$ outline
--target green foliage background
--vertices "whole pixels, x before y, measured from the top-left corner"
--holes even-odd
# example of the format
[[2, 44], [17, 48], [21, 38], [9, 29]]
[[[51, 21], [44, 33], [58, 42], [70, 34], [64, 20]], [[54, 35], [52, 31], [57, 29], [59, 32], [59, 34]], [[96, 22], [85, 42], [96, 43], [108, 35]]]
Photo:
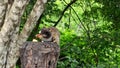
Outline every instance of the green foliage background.
[[[118, 0], [78, 0], [70, 6], [65, 12], [62, 18], [56, 27], [60, 30], [61, 34], [60, 43], [61, 51], [58, 63], [57, 68], [120, 68], [120, 26], [119, 28], [120, 22], [120, 1]], [[33, 37], [41, 28], [46, 27], [53, 26], [58, 19], [60, 18], [61, 14], [68, 3], [69, 3], [73, 0], [49, 0], [47, 4], [46, 5], [45, 11], [41, 17], [40, 21], [37, 21], [40, 23], [36, 31], [35, 29], [28, 40], [31, 40], [35, 37]], [[22, 18], [21, 25], [21, 30], [27, 18], [36, 0], [31, 0], [30, 3], [26, 9], [26, 10]]]

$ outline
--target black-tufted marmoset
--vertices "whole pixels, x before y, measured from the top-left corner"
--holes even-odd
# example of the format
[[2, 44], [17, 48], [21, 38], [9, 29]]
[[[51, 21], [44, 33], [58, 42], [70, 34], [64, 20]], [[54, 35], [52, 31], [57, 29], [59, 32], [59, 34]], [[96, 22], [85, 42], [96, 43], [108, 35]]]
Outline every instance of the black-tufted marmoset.
[[40, 34], [36, 34], [36, 37], [40, 39], [44, 42], [45, 41], [54, 42], [58, 44], [59, 46], [60, 42], [60, 33], [58, 29], [54, 27], [48, 27], [50, 28], [46, 28], [40, 29], [42, 30], [38, 33]]

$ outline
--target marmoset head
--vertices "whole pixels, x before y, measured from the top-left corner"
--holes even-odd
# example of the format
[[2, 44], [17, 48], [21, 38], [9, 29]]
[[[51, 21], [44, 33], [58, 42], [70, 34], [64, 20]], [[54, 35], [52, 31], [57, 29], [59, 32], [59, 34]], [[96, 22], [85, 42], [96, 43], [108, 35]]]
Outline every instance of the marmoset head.
[[51, 33], [48, 29], [44, 28], [38, 33], [44, 37], [42, 38], [50, 38], [51, 37]]
[[43, 41], [51, 41], [52, 38], [51, 33], [47, 28], [44, 28], [40, 30], [42, 31], [38, 32], [40, 33], [36, 35], [36, 38], [38, 38], [42, 40]]
[[40, 30], [42, 31], [38, 32], [40, 33], [36, 35], [36, 38], [39, 38], [41, 41], [46, 42], [44, 41], [52, 42], [56, 42], [59, 46], [60, 34], [57, 28], [53, 27], [48, 27], [50, 28], [44, 28]]

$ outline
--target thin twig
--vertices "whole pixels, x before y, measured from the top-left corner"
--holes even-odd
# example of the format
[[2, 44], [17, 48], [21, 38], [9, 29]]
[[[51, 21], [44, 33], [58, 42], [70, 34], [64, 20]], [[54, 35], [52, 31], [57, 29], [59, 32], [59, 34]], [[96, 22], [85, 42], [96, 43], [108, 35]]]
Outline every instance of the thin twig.
[[64, 8], [63, 12], [62, 12], [60, 17], [54, 25], [54, 27], [57, 26], [57, 25], [62, 18], [65, 12], [71, 5], [77, 1], [78, 0], [74, 0], [72, 1]]
[[[75, 10], [72, 6], [70, 6], [74, 12], [80, 22], [83, 27], [85, 32], [87, 32], [87, 28], [86, 30], [85, 26], [79, 17], [79, 16]], [[64, 0], [64, 1], [66, 4], [68, 3]]]

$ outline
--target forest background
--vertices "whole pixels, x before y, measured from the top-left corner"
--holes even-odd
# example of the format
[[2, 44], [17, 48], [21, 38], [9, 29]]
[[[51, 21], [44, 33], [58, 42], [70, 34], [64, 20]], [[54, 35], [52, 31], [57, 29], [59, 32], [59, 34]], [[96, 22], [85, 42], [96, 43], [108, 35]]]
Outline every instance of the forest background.
[[[119, 68], [120, 66], [120, 22], [120, 0], [50, 0], [46, 3], [45, 8], [45, 9], [43, 13], [39, 19], [37, 24], [28, 39], [28, 41], [32, 41], [35, 37], [35, 33], [36, 34], [44, 27], [56, 26], [56, 28], [58, 28], [61, 34], [60, 43], [61, 52], [60, 55], [58, 62], [57, 68], [95, 68], [93, 67], [102, 68]], [[21, 19], [21, 24], [20, 28], [22, 29], [29, 14], [32, 9], [33, 5], [35, 4], [36, 0], [30, 0], [30, 4], [28, 4], [26, 9]], [[17, 68], [19, 68], [19, 65], [17, 65]]]

